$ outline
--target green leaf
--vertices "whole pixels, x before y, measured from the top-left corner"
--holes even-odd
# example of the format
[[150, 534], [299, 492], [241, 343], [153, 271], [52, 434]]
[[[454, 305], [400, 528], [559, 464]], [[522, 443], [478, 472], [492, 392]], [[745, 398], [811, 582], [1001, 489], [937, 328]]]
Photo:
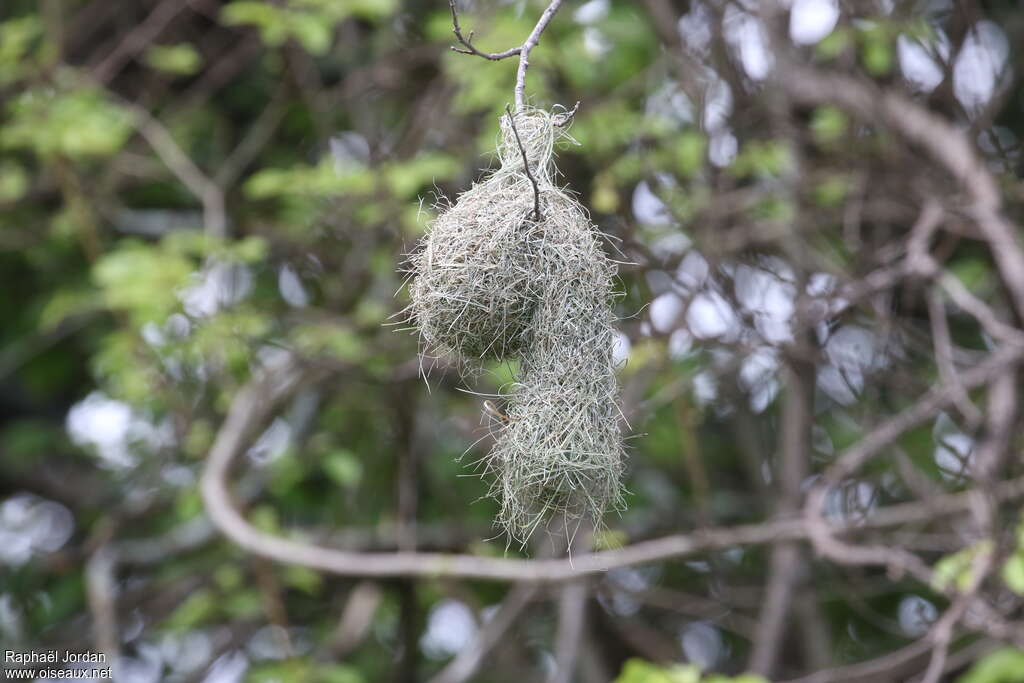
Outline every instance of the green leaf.
[[285, 11], [268, 3], [248, 0], [240, 0], [226, 5], [221, 12], [221, 19], [224, 24], [230, 26], [244, 25], [248, 24], [256, 27], [259, 31], [262, 40], [270, 46], [281, 46], [289, 37], [287, 16]]
[[613, 213], [618, 209], [620, 202], [618, 191], [613, 178], [607, 173], [601, 173], [596, 176], [594, 180], [594, 185], [591, 194], [590, 204], [593, 210], [602, 213]]
[[624, 547], [628, 541], [628, 535], [625, 531], [619, 530], [604, 529], [594, 532], [594, 550], [607, 549], [618, 549]]
[[814, 199], [819, 205], [827, 207], [836, 207], [842, 205], [850, 190], [850, 182], [848, 178], [842, 175], [835, 174], [829, 177], [816, 185], [814, 189]]
[[409, 199], [415, 196], [417, 192], [424, 188], [432, 185], [436, 182], [451, 179], [459, 172], [460, 166], [451, 156], [439, 154], [422, 154], [411, 160], [386, 165], [383, 170], [385, 182], [393, 195], [400, 199]]
[[232, 564], [225, 564], [217, 568], [214, 574], [214, 581], [222, 590], [229, 591], [238, 588], [243, 584], [244, 576], [241, 570], [236, 566]]
[[[347, 2], [343, 3], [351, 14], [360, 18], [370, 20], [381, 20], [389, 17], [395, 13], [399, 7], [399, 0], [347, 0]], [[322, 2], [337, 4], [336, 0], [319, 0]]]
[[967, 289], [976, 294], [989, 289], [991, 282], [991, 269], [985, 261], [979, 258], [961, 258], [952, 263], [950, 269], [951, 273], [960, 280]]
[[819, 143], [826, 144], [838, 141], [846, 137], [848, 128], [848, 118], [844, 112], [835, 106], [825, 106], [815, 109], [811, 123], [811, 129], [815, 138]]
[[0, 204], [13, 202], [21, 198], [28, 190], [30, 183], [29, 176], [20, 165], [13, 161], [6, 160], [0, 163]]
[[766, 178], [777, 176], [791, 166], [791, 160], [789, 150], [783, 142], [776, 140], [754, 140], [747, 144], [736, 158], [729, 170], [734, 175], [741, 178], [751, 176]]
[[[70, 157], [109, 156], [121, 148], [132, 129], [132, 118], [127, 111], [111, 102], [97, 89], [78, 87], [68, 90], [48, 88], [27, 90], [12, 99], [7, 108], [11, 120], [0, 130], [0, 147], [31, 149], [42, 156], [64, 155]], [[64, 74], [62, 80], [74, 79], [70, 75]]]
[[256, 173], [245, 183], [243, 190], [251, 199], [264, 199], [294, 196], [305, 196], [316, 197], [367, 194], [376, 186], [376, 178], [373, 173], [360, 164], [350, 163], [338, 168], [328, 159], [316, 166], [297, 165], [287, 169], [265, 169]]
[[358, 362], [365, 357], [367, 350], [363, 340], [352, 330], [335, 324], [323, 323], [311, 323], [295, 327], [293, 333], [293, 338], [296, 345], [301, 351], [311, 356], [326, 354], [334, 355], [340, 360], [348, 362]]
[[974, 579], [972, 571], [975, 561], [981, 554], [990, 554], [993, 550], [993, 544], [991, 540], [985, 540], [976, 543], [955, 553], [944, 557], [936, 563], [932, 580], [932, 586], [942, 593], [952, 587], [961, 592], [969, 588]]
[[677, 168], [680, 174], [685, 177], [690, 177], [696, 174], [704, 165], [707, 146], [707, 142], [704, 136], [698, 132], [689, 130], [680, 135], [676, 144], [677, 154]]
[[103, 299], [98, 291], [85, 284], [57, 290], [49, 298], [45, 304], [39, 316], [39, 330], [45, 332], [54, 330], [62, 323], [69, 318], [102, 309]]
[[1024, 683], [1024, 651], [1008, 648], [994, 651], [986, 655], [981, 659], [963, 676], [959, 678], [957, 683]]
[[174, 631], [184, 632], [194, 629], [211, 619], [216, 611], [216, 601], [212, 592], [207, 589], [199, 589], [191, 594], [180, 606], [175, 609], [165, 622], [165, 626]]
[[182, 75], [190, 75], [197, 72], [202, 65], [202, 58], [192, 45], [186, 44], [179, 44], [171, 46], [152, 46], [145, 52], [144, 61], [152, 68], [173, 74]]
[[850, 32], [844, 28], [838, 28], [815, 45], [814, 50], [818, 57], [824, 60], [829, 60], [837, 58], [845, 52], [852, 44], [852, 37]]
[[893, 46], [888, 40], [872, 39], [865, 42], [863, 50], [863, 58], [864, 64], [869, 73], [875, 76], [882, 76], [887, 74], [891, 71], [893, 62]]
[[317, 594], [323, 583], [322, 577], [316, 572], [308, 568], [299, 566], [289, 566], [284, 568], [283, 573], [284, 583], [290, 587], [308, 594], [313, 595]]
[[700, 683], [700, 669], [691, 665], [678, 665], [667, 668], [661, 667], [650, 662], [634, 658], [627, 661], [621, 673], [614, 683]]
[[42, 23], [38, 15], [28, 14], [28, 15], [0, 23], [0, 85], [14, 82], [23, 76], [27, 71], [28, 61], [26, 57], [30, 54], [42, 35]]
[[108, 253], [97, 262], [93, 269], [93, 279], [101, 290], [106, 303], [110, 308], [126, 311], [137, 325], [141, 325], [147, 322], [161, 323], [180, 307], [178, 292], [185, 286], [196, 269], [196, 265], [192, 260], [156, 246], [127, 242], [124, 246]]
[[329, 454], [325, 457], [322, 465], [325, 472], [331, 479], [343, 487], [350, 488], [357, 486], [362, 477], [363, 469], [362, 464], [358, 458], [353, 452], [346, 449], [339, 449]]
[[330, 46], [333, 32], [331, 24], [325, 23], [321, 17], [304, 13], [290, 13], [288, 19], [290, 32], [302, 45], [310, 53], [316, 55], [322, 55], [326, 53]]
[[1003, 566], [1001, 574], [1004, 581], [1011, 590], [1020, 595], [1024, 595], [1024, 555], [1019, 551], [1007, 560]]
[[861, 57], [867, 71], [875, 76], [883, 76], [889, 73], [893, 66], [895, 43], [895, 35], [891, 25], [879, 21], [875, 22], [865, 22], [859, 26], [859, 35], [862, 45]]

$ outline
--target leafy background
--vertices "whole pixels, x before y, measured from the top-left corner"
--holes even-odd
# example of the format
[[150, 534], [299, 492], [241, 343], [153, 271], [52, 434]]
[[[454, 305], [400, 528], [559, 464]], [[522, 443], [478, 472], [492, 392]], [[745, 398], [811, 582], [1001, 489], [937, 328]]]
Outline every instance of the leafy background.
[[[206, 519], [197, 486], [198, 473], [232, 399], [253, 373], [289, 353], [326, 369], [329, 380], [305, 386], [245, 454], [236, 495], [256, 527], [352, 549], [420, 548], [498, 556], [531, 555], [494, 536], [494, 504], [470, 465], [488, 448], [478, 400], [455, 371], [442, 364], [423, 382], [414, 335], [392, 324], [405, 302], [400, 267], [433, 215], [437, 197], [455, 197], [491, 166], [499, 116], [511, 98], [515, 61], [489, 62], [454, 53], [448, 4], [422, 0], [5, 0], [0, 12], [0, 380], [0, 639], [5, 647], [117, 651], [119, 681], [426, 681], [467, 645], [508, 590], [502, 585], [449, 579], [374, 581], [331, 576], [250, 556], [223, 539]], [[558, 168], [626, 262], [620, 267], [623, 410], [630, 423], [627, 508], [595, 540], [603, 548], [675, 532], [765, 520], [775, 510], [787, 347], [810, 335], [814, 417], [808, 476], [932, 384], [939, 373], [920, 290], [908, 287], [883, 300], [857, 301], [809, 333], [792, 323], [798, 289], [823, 297], [864, 276], [915, 220], [917, 199], [950, 182], [881, 129], [867, 127], [836, 106], [780, 106], [771, 70], [784, 62], [766, 38], [768, 24], [786, 37], [789, 56], [902, 91], [964, 127], [1000, 178], [1010, 213], [1017, 212], [1024, 101], [1015, 82], [1024, 17], [1015, 3], [843, 3], [801, 0], [769, 19], [752, 3], [593, 0], [565, 3], [532, 56], [527, 92], [537, 106], [582, 102]], [[591, 584], [575, 681], [759, 681], [747, 669], [770, 560], [767, 548], [739, 547], [598, 576]], [[923, 637], [950, 601], [942, 589], [877, 569], [820, 563], [806, 550], [772, 681], [878, 658]], [[902, 437], [898, 453], [834, 492], [830, 513], [849, 519], [909, 496], [905, 479], [923, 478], [935, 490], [961, 490], [979, 428], [950, 410]], [[554, 670], [558, 603], [555, 591], [537, 596], [472, 680], [542, 680]], [[462, 23], [482, 49], [504, 49], [525, 39], [543, 6], [537, 1], [460, 3]], [[987, 683], [1024, 681], [1024, 652], [969, 632], [956, 638], [948, 680]], [[889, 540], [921, 553], [948, 585], [970, 573], [971, 537], [949, 520]], [[946, 240], [945, 266], [975, 295], [1001, 311], [1006, 305], [989, 254], [978, 242]], [[1024, 559], [1010, 550], [999, 586], [1011, 616], [1024, 589]], [[961, 316], [952, 320], [954, 343], [966, 353], [985, 347], [977, 325]], [[92, 581], [115, 552], [112, 615]], [[496, 365], [471, 388], [493, 392], [511, 370]], [[888, 679], [908, 681], [928, 659]], [[1011, 537], [1017, 516], [1004, 509]]]

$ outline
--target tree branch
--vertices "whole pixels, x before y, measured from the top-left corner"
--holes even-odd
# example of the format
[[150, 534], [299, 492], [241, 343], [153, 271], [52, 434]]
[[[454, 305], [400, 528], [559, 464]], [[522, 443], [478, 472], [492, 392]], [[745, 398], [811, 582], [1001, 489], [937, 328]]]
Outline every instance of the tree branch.
[[484, 657], [497, 644], [513, 625], [515, 621], [538, 592], [538, 586], [518, 585], [512, 588], [498, 609], [497, 613], [480, 628], [472, 642], [457, 655], [445, 668], [429, 681], [429, 683], [463, 683], [476, 673]]
[[[462, 554], [406, 552], [385, 553], [344, 551], [279, 537], [256, 529], [231, 504], [226, 478], [234, 460], [245, 448], [259, 426], [269, 418], [280, 403], [306, 381], [310, 381], [310, 374], [293, 363], [257, 376], [238, 392], [215, 440], [201, 478], [200, 489], [210, 520], [230, 539], [248, 552], [288, 565], [296, 565], [337, 575], [367, 577], [456, 577], [507, 582], [558, 583], [609, 570], [744, 545], [768, 544], [782, 541], [821, 538], [823, 524], [825, 537], [891, 527], [965, 513], [971, 506], [967, 493], [949, 494], [925, 503], [896, 504], [873, 512], [867, 519], [848, 524], [828, 525], [820, 515], [821, 498], [811, 498], [806, 509], [817, 511], [811, 522], [800, 519], [777, 519], [760, 523], [674, 535], [638, 542], [620, 549], [581, 554], [569, 559], [503, 559]], [[1000, 365], [1016, 361], [1024, 351], [1002, 349], [980, 366], [962, 374], [963, 383], [968, 389], [999, 370]], [[909, 421], [911, 425], [922, 419], [919, 407], [910, 416], [896, 416], [897, 427], [880, 427], [882, 435], [865, 437], [870, 454], [895, 437], [891, 433]], [[992, 489], [993, 500], [1004, 501], [1024, 496], [1024, 477], [999, 484]], [[935, 397], [926, 400], [926, 415], [942, 408], [951, 400], [949, 386], [936, 388]], [[856, 447], [853, 457], [862, 457]]]
[[[800, 509], [801, 486], [806, 477], [810, 456], [809, 449], [811, 437], [812, 411], [815, 375], [813, 366], [792, 354], [786, 365], [786, 387], [782, 412], [782, 424], [779, 442], [781, 463], [777, 475], [782, 491], [777, 513], [791, 516]], [[748, 668], [753, 672], [769, 677], [773, 674], [786, 633], [787, 617], [793, 605], [794, 590], [799, 579], [802, 551], [794, 542], [776, 544], [772, 552], [766, 597], [760, 615]]]
[[227, 236], [227, 220], [224, 195], [220, 187], [203, 172], [184, 152], [164, 125], [143, 108], [122, 98], [118, 98], [121, 105], [129, 110], [134, 116], [136, 129], [149, 144], [156, 154], [178, 180], [202, 203], [203, 211], [204, 229], [211, 235], [222, 238]]
[[568, 584], [562, 589], [558, 604], [558, 623], [555, 647], [556, 658], [555, 667], [550, 679], [550, 683], [570, 683], [572, 682], [584, 626], [589, 589], [585, 581], [576, 581]]
[[525, 85], [526, 73], [529, 66], [529, 54], [538, 43], [541, 35], [551, 20], [561, 4], [562, 0], [552, 0], [519, 52], [519, 66], [517, 72], [515, 91], [515, 100], [517, 111], [523, 110], [525, 106]]
[[1003, 216], [1001, 196], [997, 183], [963, 131], [942, 118], [896, 92], [878, 89], [874, 85], [855, 78], [822, 72], [817, 69], [789, 64], [784, 78], [779, 81], [795, 100], [808, 104], [835, 104], [869, 120], [877, 120], [899, 133], [906, 141], [920, 146], [964, 186], [973, 203], [969, 210], [988, 244], [993, 258], [1019, 318], [1024, 319], [1024, 249], [1018, 239], [1016, 227]]
[[542, 14], [534, 28], [522, 45], [497, 53], [482, 52], [472, 45], [473, 31], [465, 38], [459, 22], [455, 0], [449, 0], [453, 24], [453, 33], [463, 48], [452, 46], [452, 50], [459, 53], [478, 56], [493, 61], [501, 60], [515, 55], [519, 55], [519, 62], [514, 93], [516, 110], [521, 112], [525, 107], [525, 85], [526, 73], [529, 67], [529, 54], [538, 44], [541, 36], [562, 3], [562, 0], [552, 0]]
[[451, 50], [457, 53], [478, 56], [489, 60], [496, 61], [520, 54], [522, 46], [520, 46], [496, 53], [489, 53], [481, 51], [472, 45], [473, 31], [470, 32], [468, 38], [463, 36], [458, 17], [456, 4], [456, 0], [449, 0], [449, 4], [452, 16], [453, 28], [453, 32], [456, 38], [465, 49], [452, 46]]

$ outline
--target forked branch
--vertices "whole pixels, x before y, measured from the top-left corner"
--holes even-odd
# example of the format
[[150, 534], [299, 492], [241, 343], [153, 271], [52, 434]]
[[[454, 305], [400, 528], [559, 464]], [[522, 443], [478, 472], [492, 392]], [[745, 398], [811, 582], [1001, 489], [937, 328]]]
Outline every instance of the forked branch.
[[468, 37], [463, 35], [458, 16], [455, 0], [449, 0], [450, 9], [452, 14], [453, 32], [457, 40], [464, 47], [451, 46], [451, 50], [457, 53], [478, 56], [489, 60], [496, 61], [520, 54], [523, 46], [518, 46], [502, 52], [493, 53], [483, 52], [472, 45], [473, 31], [468, 34]]
[[475, 55], [486, 59], [495, 61], [518, 55], [519, 59], [515, 89], [515, 104], [517, 112], [525, 107], [525, 83], [526, 73], [529, 67], [529, 54], [539, 42], [541, 35], [561, 5], [563, 0], [552, 0], [539, 19], [533, 30], [522, 45], [501, 52], [493, 53], [484, 52], [478, 49], [472, 44], [473, 32], [469, 33], [468, 37], [463, 35], [461, 26], [459, 22], [455, 0], [449, 0], [449, 4], [452, 15], [453, 27], [453, 33], [462, 47], [452, 46], [451, 50], [464, 54]]

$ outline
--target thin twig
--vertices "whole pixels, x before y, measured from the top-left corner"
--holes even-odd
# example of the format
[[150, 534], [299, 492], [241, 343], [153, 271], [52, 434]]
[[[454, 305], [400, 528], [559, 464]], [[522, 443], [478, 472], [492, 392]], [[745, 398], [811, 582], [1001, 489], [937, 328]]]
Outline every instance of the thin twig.
[[164, 0], [151, 11], [147, 17], [134, 28], [94, 70], [94, 78], [101, 83], [107, 83], [133, 58], [153, 43], [167, 26], [187, 6], [177, 0]]
[[460, 54], [475, 55], [489, 60], [496, 61], [504, 59], [519, 54], [522, 48], [522, 45], [505, 51], [496, 53], [489, 53], [481, 51], [471, 44], [474, 32], [470, 31], [468, 38], [463, 36], [458, 16], [455, 0], [449, 0], [450, 9], [452, 14], [453, 32], [456, 38], [465, 49], [461, 49], [455, 46], [451, 46], [451, 50]]
[[941, 378], [952, 386], [955, 392], [954, 403], [971, 428], [977, 427], [982, 419], [981, 413], [973, 403], [960, 382], [958, 373], [953, 360], [953, 346], [945, 310], [945, 305], [938, 290], [931, 287], [926, 294], [926, 302], [929, 315], [937, 364]]
[[239, 178], [246, 168], [265, 147], [284, 118], [289, 104], [289, 90], [287, 81], [282, 80], [271, 99], [239, 142], [222, 164], [212, 180], [221, 188], [228, 188]]
[[588, 588], [584, 581], [577, 581], [568, 584], [563, 588], [559, 600], [557, 634], [555, 648], [555, 666], [548, 683], [571, 683], [575, 669], [585, 622]]
[[469, 33], [468, 37], [464, 37], [459, 21], [455, 0], [449, 0], [453, 24], [453, 33], [463, 48], [452, 46], [452, 50], [459, 53], [478, 56], [490, 60], [495, 61], [518, 55], [519, 59], [515, 89], [515, 103], [517, 111], [522, 111], [525, 107], [525, 85], [526, 73], [529, 67], [529, 54], [537, 45], [543, 32], [561, 5], [562, 0], [552, 0], [539, 19], [534, 28], [524, 43], [520, 46], [496, 53], [489, 53], [481, 51], [472, 45], [473, 31]]
[[507, 104], [506, 111], [510, 124], [523, 159], [525, 173], [533, 186], [534, 194], [534, 220], [539, 223], [541, 219], [540, 204], [540, 197], [539, 186], [537, 181], [530, 170], [527, 155], [516, 127], [512, 113]]
[[374, 619], [383, 597], [383, 592], [378, 584], [370, 581], [362, 581], [355, 586], [349, 594], [337, 626], [330, 638], [324, 654], [331, 659], [340, 660], [364, 641], [371, 629]]
[[562, 0], [552, 0], [535, 27], [520, 49], [515, 91], [515, 100], [517, 111], [525, 109], [525, 85], [526, 73], [529, 66], [529, 54], [538, 43], [541, 35], [551, 20], [561, 4]]
[[428, 683], [463, 683], [475, 674], [485, 656], [502, 639], [518, 617], [538, 592], [538, 586], [518, 585], [512, 588], [498, 609], [497, 613], [480, 628], [472, 642], [459, 653], [457, 657], [432, 679]]
[[224, 194], [220, 187], [200, 169], [176, 142], [168, 129], [145, 109], [123, 98], [117, 97], [118, 103], [129, 111], [133, 116], [136, 129], [172, 173], [203, 205], [204, 228], [207, 233], [216, 237], [223, 238], [227, 236], [227, 219]]
[[94, 552], [87, 562], [85, 574], [88, 600], [93, 619], [93, 632], [97, 648], [106, 655], [113, 666], [117, 667], [119, 655], [119, 637], [116, 602], [117, 598], [116, 572], [117, 562], [116, 552], [110, 544], [104, 544]]
[[[793, 515], [800, 509], [801, 485], [806, 478], [810, 455], [811, 431], [815, 373], [815, 367], [793, 354], [785, 367], [786, 389], [782, 411], [782, 425], [779, 438], [780, 465], [776, 475], [781, 487], [781, 496], [776, 513], [782, 515]], [[793, 598], [799, 579], [799, 570], [805, 563], [802, 549], [794, 543], [779, 543], [773, 548], [766, 594], [760, 614], [749, 665], [751, 671], [769, 677], [773, 675], [787, 632], [788, 616], [793, 604]]]
[[569, 124], [575, 116], [580, 106], [580, 101], [577, 101], [573, 107], [573, 108], [562, 113], [558, 114], [553, 117], [553, 124], [558, 127], [563, 127]]
[[924, 637], [900, 649], [871, 660], [820, 671], [799, 678], [786, 681], [783, 683], [838, 683], [845, 681], [892, 680], [889, 676], [893, 675], [909, 663], [918, 659], [931, 649], [931, 641], [928, 637]]
[[805, 104], [829, 104], [841, 107], [865, 119], [879, 121], [898, 133], [909, 143], [920, 146], [941, 166], [962, 183], [971, 201], [969, 210], [988, 246], [1018, 316], [1024, 317], [1024, 249], [1018, 236], [1017, 226], [1003, 215], [999, 186], [965, 133], [948, 121], [895, 91], [879, 89], [872, 84], [858, 79], [791, 64], [787, 68], [786, 78], [780, 81], [794, 99]]

